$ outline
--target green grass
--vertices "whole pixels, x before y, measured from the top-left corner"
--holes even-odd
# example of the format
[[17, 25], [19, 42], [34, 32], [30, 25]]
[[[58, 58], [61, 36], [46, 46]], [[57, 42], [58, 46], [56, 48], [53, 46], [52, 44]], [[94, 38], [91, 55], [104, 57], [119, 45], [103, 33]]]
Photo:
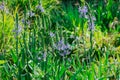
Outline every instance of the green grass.
[[[10, 0], [5, 0], [5, 10], [0, 9], [0, 48], [0, 79], [3, 80], [119, 80], [120, 78], [120, 37], [119, 28], [120, 24], [119, 7], [119, 1], [108, 0], [108, 2], [104, 3], [104, 1], [92, 2], [81, 0], [77, 3], [73, 1], [67, 1], [67, 5], [64, 0], [41, 0], [37, 1], [31, 0], [13, 0], [13, 2], [9, 1]], [[87, 14], [90, 19], [90, 24], [92, 21], [92, 16], [96, 16], [95, 26], [95, 30], [89, 30], [89, 23], [87, 19], [83, 17], [80, 17], [80, 14], [78, 10], [78, 6], [83, 6], [85, 5], [89, 6], [88, 12]], [[35, 6], [42, 5], [39, 9]], [[40, 9], [45, 9], [42, 13]], [[2, 0], [0, 0], [0, 5], [1, 7]], [[32, 16], [30, 12], [34, 13]], [[102, 5], [103, 3], [106, 5]], [[9, 12], [6, 11], [9, 10]], [[114, 25], [111, 24], [116, 24]]]

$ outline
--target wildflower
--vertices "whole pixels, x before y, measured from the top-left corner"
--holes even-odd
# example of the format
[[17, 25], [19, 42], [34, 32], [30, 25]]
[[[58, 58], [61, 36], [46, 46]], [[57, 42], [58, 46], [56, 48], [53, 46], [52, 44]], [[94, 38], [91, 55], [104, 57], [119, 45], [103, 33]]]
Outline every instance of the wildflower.
[[46, 57], [47, 53], [46, 50], [43, 54], [43, 60], [46, 61]]
[[56, 48], [56, 49], [60, 51], [60, 50], [64, 50], [64, 49], [66, 46], [63, 41], [64, 40], [61, 40], [57, 43]]
[[3, 2], [0, 6], [0, 10], [4, 10], [5, 7]]
[[12, 31], [18, 34], [21, 33], [22, 29], [22, 26], [19, 25], [18, 28], [18, 30], [15, 29]]
[[22, 31], [22, 26], [19, 25], [18, 28], [18, 33], [21, 33]]
[[40, 10], [42, 12], [44, 12], [44, 7], [43, 9], [42, 5], [38, 5], [36, 8]]
[[54, 37], [56, 35], [54, 33], [50, 32], [49, 36], [50, 34], [50, 37]]
[[86, 17], [84, 16], [88, 17], [86, 15], [88, 11], [88, 10], [87, 6], [80, 7], [79, 5], [78, 11], [79, 9], [80, 17]]
[[16, 28], [12, 31], [16, 34], [13, 36], [17, 37], [22, 31], [22, 26], [18, 25], [18, 29]]
[[25, 20], [23, 19], [21, 20], [24, 25], [25, 21]]
[[96, 21], [96, 20], [95, 16], [92, 16], [92, 20], [95, 21]]
[[70, 53], [70, 51], [69, 50], [65, 50], [61, 52], [60, 55], [60, 56], [64, 57], [65, 55], [69, 55]]
[[39, 60], [37, 61], [41, 61], [41, 57], [36, 58]]
[[[80, 16], [81, 18], [86, 18], [88, 20], [88, 27], [89, 27], [89, 30], [94, 30], [94, 26], [95, 26], [94, 21], [96, 20], [96, 18], [90, 14], [88, 13], [88, 9], [87, 6], [79, 7], [79, 13], [80, 13]], [[87, 13], [88, 13], [88, 14]], [[89, 15], [88, 14], [89, 14]]]
[[5, 8], [5, 6], [3, 2], [0, 6], [0, 10], [3, 11], [3, 9], [5, 13], [8, 14], [9, 14], [9, 10]]
[[88, 22], [89, 30], [94, 30], [94, 22], [92, 21], [90, 22]]
[[31, 22], [29, 21], [27, 21], [26, 24], [30, 26]]
[[58, 50], [60, 55], [63, 56], [70, 54], [71, 47], [70, 46], [68, 43], [66, 45], [63, 40], [60, 40], [59, 42], [55, 44], [55, 49]]
[[[31, 22], [30, 21], [26, 21], [26, 24], [30, 26]], [[25, 23], [25, 19], [23, 19], [21, 20], [24, 25]]]
[[92, 15], [91, 20], [89, 18], [88, 23], [89, 30], [94, 30], [94, 25], [95, 27], [94, 21], [97, 19], [93, 16]]
[[36, 14], [31, 11], [27, 14], [31, 17], [36, 16], [34, 15]]

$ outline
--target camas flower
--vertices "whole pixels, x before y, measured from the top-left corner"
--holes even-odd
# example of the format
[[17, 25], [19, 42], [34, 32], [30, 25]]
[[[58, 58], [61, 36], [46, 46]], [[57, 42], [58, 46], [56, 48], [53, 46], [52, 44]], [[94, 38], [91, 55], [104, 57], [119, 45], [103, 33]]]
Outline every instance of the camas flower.
[[27, 13], [29, 17], [31, 17], [36, 16], [34, 15], [36, 14], [31, 11], [30, 11]]
[[66, 55], [70, 54], [71, 47], [70, 46], [67, 42], [67, 44], [64, 43], [63, 39], [61, 40], [57, 43], [54, 45], [55, 49], [59, 51], [59, 55], [63, 56], [67, 56]]
[[88, 23], [89, 30], [94, 30], [94, 25], [95, 27], [94, 21], [95, 23], [96, 19], [93, 15], [91, 18], [91, 21], [89, 18]]
[[25, 23], [25, 19], [23, 19], [21, 20], [23, 24]]
[[18, 25], [18, 30], [16, 26], [13, 30], [14, 31], [12, 32], [16, 34], [13, 36], [17, 37], [22, 31], [22, 26]]
[[5, 13], [8, 14], [9, 14], [9, 10], [7, 9], [6, 8], [4, 3], [3, 2], [0, 6], [0, 10], [3, 11], [3, 9]]
[[0, 6], [0, 10], [4, 10], [5, 7], [3, 2]]
[[85, 17], [83, 18], [88, 17], [86, 15], [88, 11], [88, 10], [87, 6], [80, 7], [79, 5], [78, 11], [79, 9], [80, 17]]
[[54, 33], [50, 32], [49, 36], [50, 34], [50, 37], [54, 37], [56, 35]]
[[44, 7], [43, 9], [42, 5], [38, 5], [36, 8], [40, 10], [42, 12], [44, 12]]
[[94, 30], [94, 26], [95, 26], [93, 21], [89, 22], [88, 23], [89, 30]]
[[[31, 23], [29, 20], [26, 20], [26, 23], [29, 27]], [[25, 23], [25, 19], [22, 19], [21, 21], [24, 25]]]
[[70, 54], [70, 51], [68, 50], [64, 50], [60, 52], [60, 56], [64, 57], [65, 56]]
[[94, 25], [95, 27], [94, 21], [95, 23], [96, 18], [89, 13], [88, 14], [88, 10], [87, 6], [82, 6], [84, 7], [79, 7], [79, 10], [78, 8], [80, 15], [81, 16], [79, 17], [84, 18], [88, 20], [88, 26], [89, 30], [94, 30]]
[[46, 50], [43, 54], [43, 60], [46, 61], [47, 54]]

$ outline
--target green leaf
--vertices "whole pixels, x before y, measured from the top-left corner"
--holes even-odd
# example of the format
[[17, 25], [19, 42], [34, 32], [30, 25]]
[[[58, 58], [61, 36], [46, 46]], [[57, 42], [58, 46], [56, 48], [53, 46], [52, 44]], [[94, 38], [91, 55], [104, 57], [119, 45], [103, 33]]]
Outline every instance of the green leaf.
[[86, 0], [81, 0], [82, 3], [86, 2], [84, 1]]
[[0, 65], [6, 63], [6, 61], [4, 60], [0, 60]]
[[11, 55], [14, 62], [15, 64], [17, 61], [17, 55], [11, 50], [12, 55], [11, 53]]

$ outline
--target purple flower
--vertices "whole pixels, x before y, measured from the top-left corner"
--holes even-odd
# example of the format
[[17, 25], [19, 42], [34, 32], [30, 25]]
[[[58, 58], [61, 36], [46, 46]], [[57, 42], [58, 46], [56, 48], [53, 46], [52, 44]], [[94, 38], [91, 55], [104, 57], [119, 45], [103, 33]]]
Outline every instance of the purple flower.
[[23, 19], [21, 20], [24, 25], [25, 21], [25, 20]]
[[93, 21], [89, 22], [88, 23], [89, 30], [94, 30], [94, 26], [95, 26]]
[[64, 50], [66, 46], [63, 41], [64, 40], [61, 40], [57, 43], [56, 48], [56, 49], [60, 51], [60, 50]]
[[3, 2], [0, 6], [0, 10], [4, 10], [5, 7]]
[[92, 16], [92, 20], [95, 21], [96, 21], [96, 20], [95, 16]]
[[29, 21], [27, 21], [26, 24], [30, 26], [31, 22]]
[[71, 47], [70, 46], [67, 42], [67, 44], [64, 43], [63, 39], [61, 40], [57, 43], [54, 45], [55, 49], [59, 51], [60, 55], [63, 56], [70, 54]]
[[54, 33], [50, 32], [49, 36], [50, 34], [50, 37], [54, 37], [56, 35]]
[[[79, 7], [79, 13], [80, 13], [80, 16], [81, 18], [86, 18], [88, 20], [88, 27], [89, 27], [89, 30], [94, 30], [94, 26], [95, 26], [94, 21], [97, 19], [94, 16], [91, 15], [91, 13], [88, 13], [88, 9], [87, 6]], [[88, 14], [90, 14], [88, 15]], [[88, 14], [87, 13], [88, 13]]]
[[89, 18], [88, 23], [89, 30], [94, 30], [94, 25], [95, 27], [94, 21], [96, 21], [96, 19], [93, 15], [91, 18], [91, 21]]
[[16, 26], [15, 29], [12, 31], [16, 34], [13, 36], [17, 37], [22, 31], [22, 26], [18, 25], [18, 30]]
[[82, 7], [81, 12], [83, 12], [85, 15], [88, 11], [87, 6], [83, 6], [83, 9]]
[[18, 30], [14, 29], [13, 32], [18, 33], [18, 34], [21, 33], [22, 29], [22, 26], [19, 25], [18, 28]]
[[44, 12], [44, 7], [43, 9], [42, 5], [38, 5], [36, 8], [40, 10], [42, 12]]
[[70, 54], [70, 51], [69, 50], [65, 50], [63, 51], [59, 54], [63, 57]]
[[[26, 21], [26, 23], [29, 27], [31, 23], [30, 21]], [[21, 20], [24, 25], [25, 23], [25, 19], [23, 19]]]
[[43, 60], [46, 61], [47, 52], [45, 51], [43, 54]]
[[31, 17], [36, 16], [34, 15], [36, 14], [31, 11], [27, 14]]
[[18, 28], [18, 33], [21, 33], [22, 31], [22, 26], [19, 25]]
[[88, 10], [87, 6], [80, 7], [79, 5], [78, 11], [79, 9], [80, 17], [85, 17], [88, 11]]

